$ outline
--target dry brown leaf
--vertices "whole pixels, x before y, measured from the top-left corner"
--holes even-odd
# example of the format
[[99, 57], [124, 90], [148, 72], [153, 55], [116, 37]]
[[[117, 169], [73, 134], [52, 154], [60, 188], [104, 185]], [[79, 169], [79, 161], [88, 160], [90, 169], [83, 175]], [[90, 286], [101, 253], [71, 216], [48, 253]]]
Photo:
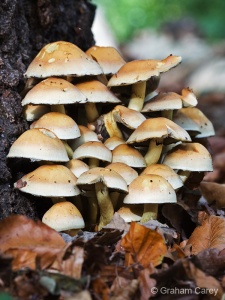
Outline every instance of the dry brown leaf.
[[110, 299], [110, 292], [109, 288], [105, 282], [100, 278], [96, 278], [92, 281], [91, 285], [91, 289], [92, 287], [93, 292], [97, 299], [108, 300]]
[[14, 215], [0, 221], [0, 251], [4, 253], [12, 255], [14, 257], [13, 264], [14, 271], [23, 267], [29, 267], [34, 269], [36, 264], [36, 260], [38, 257], [41, 268], [45, 268], [53, 262], [57, 255], [61, 251], [62, 251], [66, 244], [62, 238], [57, 232], [46, 225], [39, 221], [36, 222], [24, 216], [20, 215]]
[[84, 248], [77, 246], [69, 245], [67, 249], [59, 254], [51, 266], [51, 269], [53, 269], [57, 270], [63, 274], [76, 279], [80, 279], [81, 277], [82, 268], [84, 260]]
[[187, 243], [192, 245], [192, 254], [196, 254], [203, 250], [211, 248], [216, 248], [220, 250], [224, 249], [225, 247], [225, 219], [217, 216], [210, 216], [205, 220], [203, 221], [202, 225], [197, 227], [193, 232]]
[[210, 204], [215, 201], [216, 203], [216, 207], [219, 208], [224, 208], [225, 206], [225, 184], [221, 184], [213, 182], [207, 182], [203, 181], [200, 185], [200, 189], [203, 196], [207, 201]]
[[111, 287], [110, 290], [110, 300], [128, 300], [133, 299], [135, 293], [137, 292], [138, 288], [138, 284], [139, 284], [137, 279], [127, 279], [123, 277], [119, 276], [117, 276], [113, 282]]
[[155, 268], [152, 267], [151, 270], [149, 267], [148, 269], [146, 268], [140, 271], [138, 278], [139, 280], [140, 298], [140, 300], [146, 300], [150, 299], [150, 298], [155, 295], [152, 292], [153, 288], [156, 287], [156, 281], [155, 279], [150, 277], [150, 275], [156, 272]]
[[147, 268], [152, 264], [155, 266], [161, 264], [163, 258], [167, 250], [164, 239], [160, 234], [155, 231], [145, 227], [135, 222], [131, 222], [130, 228], [128, 232], [121, 241], [121, 245], [125, 250], [126, 254], [125, 255], [125, 262], [127, 266], [128, 266], [134, 263], [138, 263]]

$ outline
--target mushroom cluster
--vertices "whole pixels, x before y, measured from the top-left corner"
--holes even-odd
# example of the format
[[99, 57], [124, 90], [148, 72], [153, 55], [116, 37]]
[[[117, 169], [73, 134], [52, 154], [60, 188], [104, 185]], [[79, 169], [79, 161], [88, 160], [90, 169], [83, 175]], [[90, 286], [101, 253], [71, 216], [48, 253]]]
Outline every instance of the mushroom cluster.
[[191, 88], [184, 88], [180, 94], [159, 91], [160, 75], [181, 64], [181, 57], [170, 55], [162, 60], [138, 60], [127, 62], [114, 47], [94, 46], [84, 52], [73, 43], [58, 41], [44, 46], [31, 63], [25, 74], [27, 81], [22, 96], [22, 105], [24, 109], [24, 116], [30, 124], [30, 129], [26, 131], [12, 144], [7, 159], [29, 159], [32, 165], [34, 161], [40, 165], [14, 183], [14, 187], [23, 192], [38, 196], [51, 198], [54, 204], [44, 215], [42, 221], [58, 231], [74, 231], [97, 223], [99, 229], [108, 224], [116, 210], [127, 222], [136, 221], [144, 222], [157, 218], [159, 204], [177, 202], [177, 195], [192, 173], [212, 171], [212, 162], [210, 154], [202, 142], [204, 138], [214, 134], [213, 125], [197, 107], [197, 100]]

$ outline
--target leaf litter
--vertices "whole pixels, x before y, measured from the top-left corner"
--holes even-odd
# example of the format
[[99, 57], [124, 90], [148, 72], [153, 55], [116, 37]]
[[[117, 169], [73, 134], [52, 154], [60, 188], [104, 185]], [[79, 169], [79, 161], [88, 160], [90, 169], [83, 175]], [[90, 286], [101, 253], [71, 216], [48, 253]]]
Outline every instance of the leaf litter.
[[0, 222], [0, 299], [20, 299], [24, 300], [35, 299], [80, 300], [101, 299], [108, 300], [137, 299], [146, 300], [151, 298], [162, 299], [221, 299], [225, 290], [225, 233], [224, 200], [225, 169], [223, 160], [224, 148], [217, 143], [214, 158], [215, 172], [206, 174], [198, 188], [193, 182], [202, 180], [197, 177], [189, 182], [188, 189], [183, 188], [182, 193], [178, 194], [178, 203], [162, 205], [159, 210], [159, 218], [143, 224], [136, 222], [126, 223], [116, 212], [111, 222], [100, 231], [84, 231], [80, 230], [76, 236], [71, 236], [65, 233], [59, 233], [39, 221], [35, 221], [20, 215], [13, 215]]

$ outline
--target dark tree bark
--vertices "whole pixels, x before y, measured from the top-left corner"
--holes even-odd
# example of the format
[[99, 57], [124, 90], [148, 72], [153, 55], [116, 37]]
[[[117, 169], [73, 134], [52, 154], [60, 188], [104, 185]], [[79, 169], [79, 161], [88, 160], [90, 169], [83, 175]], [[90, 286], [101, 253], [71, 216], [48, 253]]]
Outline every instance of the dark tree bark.
[[[28, 124], [23, 118], [20, 93], [23, 90], [25, 81], [23, 75], [29, 64], [43, 46], [48, 43], [60, 40], [68, 41], [74, 43], [82, 49], [86, 50], [94, 44], [91, 28], [95, 13], [95, 6], [86, 0], [1, 0], [0, 7], [0, 133], [1, 137], [0, 150], [0, 219], [8, 216], [11, 214], [23, 214], [34, 219], [39, 218], [41, 208], [32, 197], [14, 190], [13, 183], [22, 174], [28, 170], [25, 163], [14, 165], [14, 170], [6, 156], [12, 143], [28, 128]], [[21, 171], [18, 171], [21, 166]]]

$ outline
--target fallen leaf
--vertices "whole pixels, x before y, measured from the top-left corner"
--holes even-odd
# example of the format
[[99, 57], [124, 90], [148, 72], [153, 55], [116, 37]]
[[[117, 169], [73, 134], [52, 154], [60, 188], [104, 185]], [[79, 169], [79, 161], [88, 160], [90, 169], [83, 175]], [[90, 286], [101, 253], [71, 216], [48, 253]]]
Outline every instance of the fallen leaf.
[[67, 245], [62, 238], [57, 232], [46, 225], [40, 221], [36, 222], [24, 216], [20, 215], [12, 215], [0, 221], [0, 251], [6, 254], [11, 255], [15, 258], [12, 263], [14, 271], [23, 267], [30, 267], [31, 269], [35, 269], [38, 257], [41, 268], [45, 268], [54, 261], [57, 255]]
[[112, 219], [111, 219], [110, 223], [103, 227], [104, 228], [111, 228], [120, 230], [125, 232], [126, 233], [128, 232], [129, 228], [129, 226], [119, 214], [120, 213], [115, 212]]
[[117, 276], [112, 284], [110, 291], [110, 300], [128, 300], [133, 299], [134, 296], [138, 289], [138, 285], [139, 283], [137, 279], [134, 279], [130, 280], [123, 277]]
[[[221, 299], [223, 292], [222, 288], [219, 281], [215, 278], [206, 274], [192, 263], [189, 259], [181, 259], [176, 262], [169, 268], [160, 272], [151, 275], [157, 282], [157, 289], [158, 291], [157, 296], [161, 299], [160, 294], [168, 297], [165, 299], [173, 299], [173, 295], [179, 297], [174, 299], [182, 299], [182, 294], [191, 297], [185, 299], [217, 299], [217, 300]], [[205, 297], [207, 294], [207, 298]], [[175, 291], [175, 293], [172, 292]]]
[[125, 260], [126, 266], [136, 263], [138, 263], [147, 268], [152, 264], [155, 266], [161, 264], [163, 258], [167, 250], [164, 239], [160, 234], [155, 231], [145, 227], [135, 222], [131, 222], [130, 228], [127, 234], [123, 237], [121, 241], [121, 245], [124, 249], [126, 253], [125, 256]]
[[96, 278], [92, 281], [91, 286], [92, 290], [93, 288], [93, 292], [95, 296], [95, 298], [103, 300], [109, 300], [110, 298], [110, 292], [109, 288], [105, 282], [100, 278]]
[[138, 278], [139, 282], [140, 296], [140, 300], [147, 300], [154, 295], [152, 292], [154, 287], [156, 287], [156, 280], [150, 277], [150, 275], [156, 272], [155, 268], [151, 267], [153, 268], [146, 268], [140, 271]]
[[221, 250], [213, 248], [211, 249], [207, 249], [200, 252], [196, 255], [192, 256], [190, 260], [203, 271], [209, 275], [219, 278], [223, 273], [224, 275], [225, 263], [225, 252], [224, 250], [220, 251]]
[[203, 250], [211, 248], [216, 248], [220, 250], [224, 249], [225, 247], [225, 219], [217, 216], [210, 216], [205, 220], [204, 220], [201, 226], [196, 227], [188, 241], [187, 245], [188, 244], [192, 245], [192, 254], [196, 254]]
[[210, 204], [215, 201], [217, 209], [218, 208], [225, 208], [225, 196], [224, 198], [225, 192], [225, 184], [221, 184], [214, 182], [210, 182], [203, 181], [200, 185], [200, 189], [203, 196], [207, 201]]

